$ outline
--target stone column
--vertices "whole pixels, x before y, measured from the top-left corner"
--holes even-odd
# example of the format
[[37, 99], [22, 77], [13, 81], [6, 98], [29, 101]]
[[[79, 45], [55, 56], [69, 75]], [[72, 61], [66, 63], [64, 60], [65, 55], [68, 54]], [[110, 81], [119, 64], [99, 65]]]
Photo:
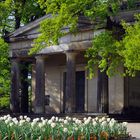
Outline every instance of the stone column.
[[28, 69], [29, 63], [27, 62], [21, 62], [20, 66], [20, 70], [21, 74], [20, 73], [21, 77], [21, 113], [28, 113], [29, 107], [28, 89], [29, 84], [28, 81]]
[[97, 85], [97, 112], [100, 113], [102, 112], [102, 75], [100, 71], [101, 70], [98, 70], [98, 74]]
[[75, 108], [76, 102], [76, 82], [75, 84], [76, 78], [75, 76], [76, 72], [76, 53], [74, 52], [66, 52], [66, 59], [67, 63], [66, 66], [67, 64], [66, 69], [66, 90], [65, 103], [66, 107], [65, 105], [65, 112], [68, 113], [74, 113], [76, 110], [76, 106]]
[[100, 113], [108, 113], [109, 109], [109, 106], [108, 103], [109, 105], [108, 101], [109, 103], [108, 90], [108, 77], [105, 72], [100, 72], [100, 70], [98, 70], [98, 77], [97, 92], [97, 111]]
[[102, 84], [103, 88], [102, 86], [103, 98], [103, 105], [102, 112], [105, 113], [109, 113], [109, 98], [108, 91], [109, 93], [108, 88], [108, 75], [107, 77], [106, 72], [101, 73], [103, 74], [103, 86]]
[[20, 81], [19, 66], [19, 62], [18, 59], [16, 59], [12, 58], [11, 63], [11, 87], [10, 102], [10, 108], [13, 113], [18, 113], [20, 112], [20, 108], [19, 93], [20, 95], [19, 91]]
[[37, 56], [36, 59], [36, 79], [35, 94], [35, 113], [40, 114], [45, 113], [45, 67], [44, 58], [41, 56]]

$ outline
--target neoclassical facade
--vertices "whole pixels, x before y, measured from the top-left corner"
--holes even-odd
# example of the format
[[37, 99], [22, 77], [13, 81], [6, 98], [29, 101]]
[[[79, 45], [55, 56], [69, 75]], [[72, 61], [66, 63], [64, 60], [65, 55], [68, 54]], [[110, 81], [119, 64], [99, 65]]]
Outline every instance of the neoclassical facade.
[[[39, 30], [38, 32], [40, 22], [48, 16], [45, 16], [25, 26], [18, 29], [14, 32], [10, 34], [9, 39], [10, 48], [11, 68], [11, 110], [15, 113], [26, 113], [33, 112], [38, 114], [51, 113], [99, 113], [113, 113], [118, 114], [126, 112], [136, 112], [140, 111], [140, 87], [139, 85], [140, 81], [140, 77], [132, 78], [129, 77], [125, 78], [118, 75], [108, 78], [104, 73], [100, 73], [97, 67], [97, 73], [92, 79], [88, 79], [88, 72], [86, 68], [87, 61], [84, 56], [85, 52], [92, 44], [92, 40], [94, 36], [105, 30], [105, 24], [107, 23], [101, 25], [97, 30], [93, 30], [94, 24], [92, 24], [84, 18], [79, 19], [79, 32], [75, 35], [69, 33], [65, 36], [59, 39], [59, 45], [47, 47], [32, 56], [28, 54], [29, 51], [32, 47], [33, 41], [39, 34]], [[134, 13], [139, 12], [139, 10], [134, 12], [135, 11], [120, 12], [116, 17], [112, 17], [112, 23], [116, 26], [122, 20], [120, 19], [125, 19], [129, 22], [133, 21], [133, 17]], [[120, 71], [123, 71], [123, 68], [120, 68]], [[117, 32], [117, 26], [116, 29]]]

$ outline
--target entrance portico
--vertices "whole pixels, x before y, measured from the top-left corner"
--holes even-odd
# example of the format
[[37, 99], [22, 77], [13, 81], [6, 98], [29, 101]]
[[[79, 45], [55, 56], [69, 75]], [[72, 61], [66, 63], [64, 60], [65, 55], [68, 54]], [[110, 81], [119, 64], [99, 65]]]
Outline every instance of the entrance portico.
[[[38, 114], [63, 113], [102, 113], [112, 113], [118, 114], [122, 113], [125, 107], [127, 107], [129, 100], [129, 106], [135, 106], [139, 107], [138, 100], [135, 98], [139, 96], [137, 91], [134, 92], [135, 97], [131, 98], [135, 87], [135, 79], [128, 80], [132, 82], [130, 87], [126, 90], [124, 86], [126, 82], [123, 77], [117, 75], [113, 77], [109, 78], [103, 73], [100, 73], [97, 68], [97, 73], [92, 79], [88, 79], [88, 70], [84, 67], [86, 67], [87, 61], [84, 56], [85, 52], [92, 44], [92, 40], [94, 36], [99, 33], [104, 31], [104, 29], [100, 29], [97, 31], [93, 31], [88, 25], [87, 29], [81, 30], [75, 35], [69, 34], [59, 39], [59, 45], [52, 46], [44, 48], [36, 54], [32, 55], [27, 54], [32, 47], [33, 41], [37, 36], [39, 25], [40, 20], [34, 24], [30, 24], [25, 27], [18, 30], [11, 34], [9, 43], [10, 45], [11, 69], [11, 111], [14, 113], [34, 113]], [[31, 78], [30, 84], [28, 81], [30, 76]], [[137, 84], [136, 88], [139, 86]]]

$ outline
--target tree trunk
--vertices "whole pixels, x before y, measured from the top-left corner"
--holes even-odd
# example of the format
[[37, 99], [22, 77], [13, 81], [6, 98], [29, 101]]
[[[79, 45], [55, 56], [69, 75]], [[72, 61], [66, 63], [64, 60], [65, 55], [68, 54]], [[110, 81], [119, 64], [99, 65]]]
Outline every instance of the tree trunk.
[[13, 1], [15, 2], [15, 29], [18, 29], [19, 28], [21, 24], [22, 12], [24, 8], [26, 1], [27, 0], [20, 0], [22, 1], [17, 0]]

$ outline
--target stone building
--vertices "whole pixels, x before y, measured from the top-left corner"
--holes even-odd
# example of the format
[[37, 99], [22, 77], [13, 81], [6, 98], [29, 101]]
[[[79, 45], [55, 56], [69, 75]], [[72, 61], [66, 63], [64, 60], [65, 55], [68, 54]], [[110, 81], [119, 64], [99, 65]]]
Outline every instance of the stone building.
[[[117, 75], [113, 77], [109, 78], [105, 75], [101, 73], [97, 70], [97, 75], [90, 80], [88, 78], [87, 80], [88, 72], [85, 68], [87, 61], [84, 56], [85, 50], [92, 45], [92, 38], [97, 34], [105, 30], [104, 24], [100, 25], [97, 30], [93, 30], [94, 25], [89, 23], [85, 18], [81, 18], [78, 25], [79, 27], [79, 32], [75, 35], [69, 33], [65, 36], [59, 39], [59, 45], [47, 47], [42, 50], [36, 54], [32, 56], [28, 55], [29, 49], [33, 48], [32, 47], [33, 41], [39, 34], [39, 25], [42, 20], [49, 17], [45, 16], [25, 26], [18, 29], [12, 33], [11, 33], [9, 37], [10, 51], [12, 79], [11, 80], [11, 110], [16, 113], [17, 112], [25, 113], [32, 112], [41, 114], [44, 113], [95, 113], [99, 112], [112, 113], [118, 114], [124, 112], [125, 109], [130, 111], [135, 112], [135, 110], [140, 111], [140, 85], [139, 87], [140, 80], [140, 76], [133, 78], [128, 77], [126, 78]], [[134, 13], [138, 13], [140, 10], [134, 11], [124, 11], [120, 12], [117, 16], [112, 18], [112, 22], [114, 23], [114, 26], [118, 25], [121, 19], [125, 19], [129, 22], [134, 22], [133, 17]], [[121, 67], [120, 70], [124, 70]]]

